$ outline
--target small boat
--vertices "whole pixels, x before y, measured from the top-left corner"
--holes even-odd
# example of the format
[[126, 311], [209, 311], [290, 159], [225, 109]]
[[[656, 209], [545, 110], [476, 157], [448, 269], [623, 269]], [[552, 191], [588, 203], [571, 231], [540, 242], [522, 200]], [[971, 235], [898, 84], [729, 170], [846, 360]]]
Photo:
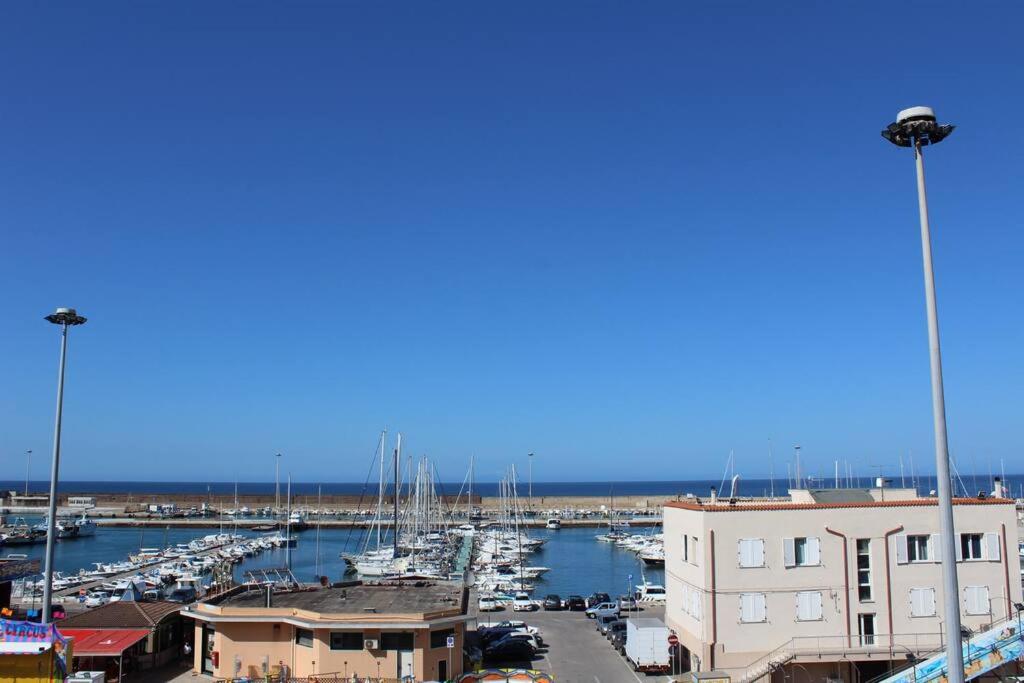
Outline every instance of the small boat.
[[546, 528], [553, 530], [561, 530], [561, 520], [558, 518], [549, 518], [546, 522]]
[[75, 520], [74, 524], [78, 529], [77, 533], [78, 537], [93, 536], [95, 533], [97, 524], [88, 518], [85, 512], [83, 512], [81, 517]]

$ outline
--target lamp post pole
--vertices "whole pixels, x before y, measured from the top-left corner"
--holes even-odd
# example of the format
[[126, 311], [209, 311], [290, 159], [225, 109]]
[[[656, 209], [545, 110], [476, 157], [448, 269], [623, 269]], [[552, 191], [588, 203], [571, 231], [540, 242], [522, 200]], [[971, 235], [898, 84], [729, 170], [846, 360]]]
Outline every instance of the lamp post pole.
[[65, 374], [68, 331], [69, 326], [80, 325], [86, 323], [86, 318], [78, 315], [73, 308], [58, 308], [55, 313], [44, 318], [50, 322], [61, 326], [61, 347], [59, 367], [53, 449], [48, 507], [47, 531], [41, 623], [48, 624], [51, 620], [53, 562], [55, 543], [55, 529], [61, 436], [63, 395]]
[[24, 495], [27, 497], [29, 493], [30, 466], [32, 450], [30, 449], [26, 451], [26, 473], [25, 490]]
[[933, 111], [927, 107], [914, 107], [900, 112], [895, 123], [889, 125], [881, 134], [896, 146], [913, 147], [915, 158], [929, 346], [938, 502], [940, 522], [944, 613], [949, 635], [946, 648], [949, 683], [964, 683], [964, 672], [962, 658], [960, 603], [956, 565], [954, 527], [941, 354], [936, 297], [922, 147], [940, 142], [952, 132], [954, 126], [938, 124]]
[[533, 509], [532, 490], [532, 464], [534, 453], [528, 453], [528, 488], [529, 506], [531, 513]]

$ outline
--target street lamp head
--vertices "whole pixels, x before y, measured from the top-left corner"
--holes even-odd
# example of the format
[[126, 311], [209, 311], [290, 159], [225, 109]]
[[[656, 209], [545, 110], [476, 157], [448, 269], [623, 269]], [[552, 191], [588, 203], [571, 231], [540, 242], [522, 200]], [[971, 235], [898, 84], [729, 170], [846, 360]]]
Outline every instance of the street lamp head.
[[44, 318], [51, 323], [71, 326], [84, 324], [87, 320], [85, 317], [78, 315], [74, 308], [60, 307], [52, 314]]
[[895, 145], [902, 147], [911, 147], [917, 144], [923, 146], [931, 144], [936, 144], [951, 134], [955, 126], [948, 124], [938, 124], [934, 112], [930, 107], [922, 106], [916, 106], [900, 111], [897, 115], [897, 120], [882, 131], [881, 135]]

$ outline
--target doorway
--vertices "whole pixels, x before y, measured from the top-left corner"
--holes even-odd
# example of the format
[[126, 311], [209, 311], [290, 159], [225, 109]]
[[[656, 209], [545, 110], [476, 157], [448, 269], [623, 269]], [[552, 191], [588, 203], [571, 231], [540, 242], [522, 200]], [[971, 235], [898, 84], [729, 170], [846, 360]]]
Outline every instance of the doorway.
[[412, 650], [398, 650], [398, 677], [403, 680], [414, 680], [414, 654]]
[[214, 671], [214, 665], [212, 655], [214, 648], [214, 637], [215, 633], [213, 627], [209, 624], [204, 624], [202, 628], [202, 640], [201, 644], [202, 650], [202, 660], [201, 673], [213, 675]]

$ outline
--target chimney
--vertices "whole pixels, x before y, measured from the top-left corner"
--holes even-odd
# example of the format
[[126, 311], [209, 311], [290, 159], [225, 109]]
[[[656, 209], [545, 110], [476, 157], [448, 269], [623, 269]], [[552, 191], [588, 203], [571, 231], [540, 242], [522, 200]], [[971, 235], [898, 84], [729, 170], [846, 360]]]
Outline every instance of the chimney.
[[716, 504], [717, 502], [717, 491], [716, 487], [712, 486], [710, 494], [711, 504]]
[[877, 477], [875, 481], [876, 487], [876, 488], [880, 489], [884, 489], [885, 487], [886, 480], [882, 477]]
[[273, 607], [273, 586], [271, 583], [267, 583], [265, 587], [265, 607], [269, 608]]
[[1002, 481], [1000, 476], [996, 476], [993, 481], [994, 483], [993, 493], [993, 497], [998, 498], [1005, 498], [1005, 493]]

